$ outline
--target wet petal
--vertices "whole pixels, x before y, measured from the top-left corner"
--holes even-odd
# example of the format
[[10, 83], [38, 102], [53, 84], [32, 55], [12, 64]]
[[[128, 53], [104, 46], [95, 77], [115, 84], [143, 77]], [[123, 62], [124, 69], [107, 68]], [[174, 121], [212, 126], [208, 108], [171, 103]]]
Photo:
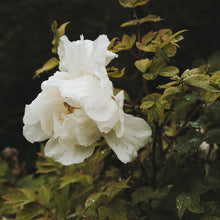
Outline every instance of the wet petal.
[[60, 140], [52, 138], [47, 142], [47, 143], [44, 150], [45, 154], [45, 156], [50, 157], [56, 161], [60, 162], [61, 164], [66, 165], [74, 164], [82, 162], [87, 158], [92, 155], [92, 154], [94, 150], [94, 146], [86, 147], [78, 145], [75, 145], [73, 141], [71, 140]]
[[112, 129], [115, 130], [117, 136], [120, 137], [124, 134], [124, 116], [123, 107], [124, 99], [124, 95], [123, 91], [122, 91], [118, 93], [114, 98], [117, 105], [117, 110], [114, 114], [109, 120], [105, 121], [96, 122], [101, 132], [107, 133], [111, 131]]
[[124, 135], [120, 138], [117, 137], [114, 131], [111, 131], [110, 133], [103, 135], [106, 140], [108, 144], [116, 154], [119, 159], [124, 163], [130, 162], [134, 160], [135, 159], [137, 155], [137, 151], [146, 144], [148, 140], [152, 133], [151, 129], [146, 122], [142, 119], [131, 115], [125, 114], [125, 119], [124, 117], [125, 123], [125, 130]]
[[95, 141], [99, 140], [102, 135], [97, 126], [95, 122], [90, 118], [81, 110], [75, 110], [75, 119], [76, 127], [75, 125], [76, 136], [79, 144], [84, 146], [88, 146], [95, 142]]
[[80, 77], [73, 80], [70, 80], [67, 82], [60, 88], [62, 96], [72, 98], [72, 99], [77, 101], [84, 109], [87, 115], [94, 120], [99, 121], [105, 121], [111, 118], [116, 111], [117, 109], [117, 105], [114, 99], [113, 98], [113, 91], [107, 87], [108, 88], [100, 88], [100, 81], [94, 77], [92, 76], [83, 76], [85, 77]]

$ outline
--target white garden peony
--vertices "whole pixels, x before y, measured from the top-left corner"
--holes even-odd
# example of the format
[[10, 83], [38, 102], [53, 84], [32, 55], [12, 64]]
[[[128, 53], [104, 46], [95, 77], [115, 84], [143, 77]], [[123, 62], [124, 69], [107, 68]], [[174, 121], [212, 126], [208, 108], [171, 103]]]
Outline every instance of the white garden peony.
[[149, 126], [143, 119], [126, 114], [123, 111], [124, 95], [122, 91], [115, 96], [113, 94], [113, 86], [107, 75], [105, 67], [117, 55], [106, 50], [110, 42], [105, 35], [101, 35], [95, 41], [85, 40], [81, 36], [81, 40], [74, 42], [70, 42], [65, 35], [61, 38], [58, 52], [60, 60], [59, 71], [41, 84], [42, 91], [33, 102], [25, 107], [24, 122], [23, 132], [26, 139], [32, 143], [48, 140], [45, 146], [45, 155], [65, 165], [82, 162], [94, 152], [94, 143], [102, 137], [104, 137], [106, 141], [121, 161], [125, 163], [130, 162], [135, 159], [138, 150], [146, 144], [152, 132]]

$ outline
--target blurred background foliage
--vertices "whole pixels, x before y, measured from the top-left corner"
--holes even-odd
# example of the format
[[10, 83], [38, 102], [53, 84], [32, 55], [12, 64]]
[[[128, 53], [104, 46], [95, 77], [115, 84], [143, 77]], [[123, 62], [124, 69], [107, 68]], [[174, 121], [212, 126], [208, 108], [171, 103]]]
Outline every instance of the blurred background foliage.
[[[126, 21], [133, 19], [133, 14], [132, 10], [124, 10], [119, 4], [117, 0], [38, 0], [0, 0], [0, 100], [1, 104], [0, 113], [0, 151], [9, 146], [12, 148], [17, 148], [19, 153], [19, 159], [28, 163], [27, 169], [30, 170], [34, 169], [35, 163], [33, 159], [36, 155], [36, 151], [39, 151], [39, 144], [31, 144], [26, 141], [22, 134], [22, 120], [25, 104], [29, 104], [36, 96], [40, 90], [40, 83], [48, 77], [48, 74], [44, 74], [39, 78], [32, 80], [35, 70], [41, 67], [43, 63], [51, 57], [51, 42], [53, 35], [50, 29], [51, 23], [55, 20], [60, 24], [69, 21], [70, 23], [65, 31], [71, 40], [77, 40], [82, 33], [86, 38], [94, 40], [100, 34], [107, 34], [110, 39], [116, 36], [122, 36], [122, 29], [119, 25]], [[219, 4], [218, 0], [206, 0], [200, 1], [184, 0], [186, 1], [179, 0], [175, 1], [171, 0], [153, 0], [145, 7], [141, 7], [139, 13], [141, 17], [146, 14], [155, 14], [161, 16], [164, 20], [158, 23], [149, 24], [146, 32], [152, 29], [169, 28], [175, 32], [182, 29], [187, 29], [190, 31], [184, 34], [184, 39], [176, 56], [172, 59], [172, 63], [178, 66], [181, 71], [191, 67], [191, 63], [198, 58], [206, 58], [213, 52], [219, 49], [220, 30], [220, 23]], [[124, 88], [130, 93], [134, 92], [130, 83], [121, 85], [116, 81], [113, 82], [118, 87]], [[125, 27], [125, 32], [130, 35], [130, 29]]]

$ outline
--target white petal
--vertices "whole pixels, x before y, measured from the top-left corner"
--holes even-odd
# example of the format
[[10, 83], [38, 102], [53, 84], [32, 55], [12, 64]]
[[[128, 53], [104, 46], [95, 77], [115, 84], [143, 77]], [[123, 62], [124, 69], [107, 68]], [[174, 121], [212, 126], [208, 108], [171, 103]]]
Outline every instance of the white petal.
[[[51, 90], [54, 86], [56, 90], [57, 88], [58, 87], [62, 85], [62, 84], [68, 80], [72, 79], [69, 73], [65, 72], [61, 72], [57, 71], [54, 75], [50, 76], [48, 80], [44, 81], [41, 85], [41, 89], [44, 90], [49, 89]], [[52, 95], [55, 96], [56, 96], [56, 92], [54, 89], [55, 94]]]
[[89, 146], [99, 139], [102, 135], [97, 126], [95, 122], [84, 113], [83, 111], [79, 110], [75, 110], [74, 115], [75, 115], [75, 119], [76, 127], [75, 125], [76, 136], [79, 144], [85, 146]]
[[49, 136], [43, 131], [41, 127], [40, 122], [37, 123], [32, 125], [24, 125], [23, 130], [23, 134], [26, 139], [30, 142], [32, 143], [37, 142], [43, 141], [49, 138]]
[[111, 52], [107, 50], [108, 46], [110, 43], [110, 42], [106, 35], [101, 35], [94, 41], [93, 50], [93, 59], [100, 65], [106, 66], [111, 60], [117, 57], [118, 57], [118, 55]]
[[54, 160], [59, 162], [63, 164], [63, 165], [67, 165], [74, 164], [82, 162], [87, 158], [92, 155], [92, 154], [94, 150], [94, 146], [86, 147], [78, 145], [75, 145], [73, 141], [69, 140], [60, 140], [52, 138], [47, 142], [47, 143], [44, 150], [45, 154], [45, 156], [53, 158]]
[[116, 133], [117, 137], [121, 137], [124, 133], [124, 114], [123, 110], [124, 96], [124, 92], [122, 91], [118, 93], [114, 98], [118, 108], [114, 115], [109, 119], [110, 120], [104, 121], [96, 122], [101, 132], [108, 133], [113, 129]]
[[146, 122], [142, 119], [131, 115], [125, 114], [125, 130], [124, 135], [120, 138], [117, 137], [114, 131], [111, 131], [110, 133], [103, 135], [106, 140], [108, 144], [116, 154], [119, 159], [124, 163], [130, 162], [134, 160], [135, 159], [137, 155], [137, 151], [146, 144], [148, 140], [152, 133], [151, 129]]
[[70, 80], [67, 82], [60, 88], [62, 96], [72, 98], [72, 99], [77, 101], [84, 109], [87, 115], [94, 120], [99, 121], [105, 121], [111, 118], [117, 109], [117, 105], [112, 96], [113, 96], [113, 91], [107, 87], [108, 88], [100, 88], [100, 81], [94, 77], [92, 76], [83, 76], [85, 77], [80, 77], [73, 80]]
[[81, 40], [70, 42], [66, 36], [61, 36], [58, 51], [60, 61], [59, 70], [70, 73], [74, 77], [79, 77], [85, 75], [92, 74], [101, 66], [106, 66], [113, 58], [117, 57], [117, 55], [107, 50], [107, 48], [110, 42], [106, 35], [100, 35], [95, 41], [85, 40], [81, 36]]

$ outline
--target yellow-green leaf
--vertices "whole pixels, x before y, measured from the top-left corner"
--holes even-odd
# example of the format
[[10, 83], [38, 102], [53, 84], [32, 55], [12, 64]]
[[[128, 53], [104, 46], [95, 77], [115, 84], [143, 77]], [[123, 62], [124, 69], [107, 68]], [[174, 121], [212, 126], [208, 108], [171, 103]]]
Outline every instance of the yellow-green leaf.
[[160, 85], [156, 88], [162, 89], [165, 89], [177, 84], [179, 84], [179, 82], [178, 81], [174, 81], [169, 83], [168, 83], [164, 85]]
[[176, 54], [177, 50], [177, 47], [173, 44], [169, 44], [164, 47], [163, 48], [164, 53], [165, 52], [168, 57], [172, 57]]
[[179, 69], [177, 67], [173, 66], [164, 66], [166, 67], [162, 67], [159, 72], [159, 75], [166, 77], [172, 77], [178, 74], [179, 73]]
[[131, 8], [141, 6], [146, 4], [150, 1], [148, 0], [119, 0], [119, 2], [123, 7], [127, 7]]
[[65, 29], [67, 25], [68, 24], [71, 22], [67, 22], [63, 24], [58, 28], [57, 27], [57, 23], [58, 22], [54, 21], [51, 26], [51, 29], [54, 34], [54, 37], [52, 41], [53, 48], [52, 49], [52, 53], [55, 53], [56, 55], [59, 44], [59, 41], [60, 37], [64, 35], [65, 33]]
[[161, 94], [157, 93], [154, 93], [150, 94], [146, 96], [142, 99], [142, 103], [148, 101], [154, 101], [155, 102], [159, 100], [161, 96]]
[[33, 78], [37, 77], [38, 76], [42, 73], [44, 72], [52, 69], [59, 65], [59, 60], [57, 58], [53, 57], [54, 58], [49, 59], [41, 68], [35, 71], [35, 74]]
[[154, 101], [148, 100], [150, 101], [145, 101], [141, 104], [140, 108], [142, 109], [146, 109], [152, 107], [154, 105], [155, 101]]
[[33, 189], [27, 188], [18, 189], [14, 188], [10, 188], [12, 189], [9, 189], [9, 193], [1, 197], [5, 199], [7, 204], [24, 205], [29, 203], [32, 202], [36, 201], [36, 195]]
[[134, 34], [131, 35], [133, 36], [125, 35], [127, 34], [123, 35], [122, 40], [122, 44], [126, 45], [127, 47], [127, 49], [131, 49], [133, 45], [134, 44], [136, 39], [136, 35]]
[[136, 45], [139, 50], [142, 50], [146, 52], [155, 52], [156, 50], [156, 45], [155, 44], [151, 44], [151, 43], [147, 45], [145, 45], [139, 42], [136, 42]]
[[124, 27], [137, 25], [147, 22], [157, 22], [162, 20], [164, 20], [160, 18], [160, 16], [153, 15], [149, 15], [145, 17], [138, 20], [137, 19], [126, 22], [121, 25], [121, 27]]
[[44, 207], [49, 208], [50, 203], [51, 193], [50, 188], [46, 187], [45, 187], [43, 184], [39, 190], [38, 199], [39, 203], [43, 205]]
[[134, 34], [131, 36], [125, 34], [124, 36], [123, 34], [122, 41], [121, 41], [117, 38], [113, 38], [111, 41], [110, 45], [109, 45], [108, 49], [113, 52], [116, 53], [120, 51], [126, 50], [130, 50], [135, 42], [136, 38], [136, 35]]
[[143, 73], [145, 73], [148, 68], [149, 68], [151, 64], [151, 59], [150, 61], [147, 57], [146, 59], [137, 60], [135, 63], [136, 68]]
[[215, 101], [219, 96], [220, 98], [220, 93], [218, 92], [213, 92], [205, 90], [202, 92], [202, 96], [203, 96], [205, 102], [207, 103]]
[[69, 184], [79, 182], [86, 183], [90, 185], [92, 185], [93, 181], [91, 176], [87, 175], [79, 174], [69, 174], [71, 175], [67, 175], [60, 178], [61, 182], [60, 183], [60, 188], [62, 188]]
[[156, 36], [157, 32], [150, 31], [150, 32], [145, 35], [141, 38], [141, 41], [143, 45], [146, 45]]
[[218, 86], [219, 89], [220, 87], [220, 71], [218, 71], [214, 73], [211, 77], [211, 83]]
[[198, 74], [194, 75], [193, 75], [186, 77], [187, 78], [183, 79], [183, 82], [187, 85], [193, 86], [201, 88], [205, 88], [205, 85], [206, 87], [209, 83], [210, 78], [209, 77], [208, 75]]
[[174, 40], [175, 41], [174, 39], [179, 35], [182, 33], [188, 31], [186, 30], [183, 30], [179, 31], [167, 38], [160, 46], [162, 49], [164, 47], [168, 44]]
[[173, 100], [175, 100], [182, 91], [180, 87], [170, 87], [165, 90], [163, 95], [161, 96], [160, 101], [161, 103], [164, 107], [169, 109], [172, 104]]
[[124, 76], [125, 70], [127, 68], [122, 68], [124, 69], [120, 70], [117, 68], [113, 66], [112, 67], [108, 67], [107, 70], [109, 78], [110, 77], [116, 78], [120, 78]]
[[151, 0], [137, 0], [135, 4], [134, 3], [134, 7], [136, 7], [141, 6], [146, 4]]
[[147, 80], [153, 80], [157, 77], [158, 73], [156, 72], [149, 72], [151, 73], [147, 73], [142, 76]]

